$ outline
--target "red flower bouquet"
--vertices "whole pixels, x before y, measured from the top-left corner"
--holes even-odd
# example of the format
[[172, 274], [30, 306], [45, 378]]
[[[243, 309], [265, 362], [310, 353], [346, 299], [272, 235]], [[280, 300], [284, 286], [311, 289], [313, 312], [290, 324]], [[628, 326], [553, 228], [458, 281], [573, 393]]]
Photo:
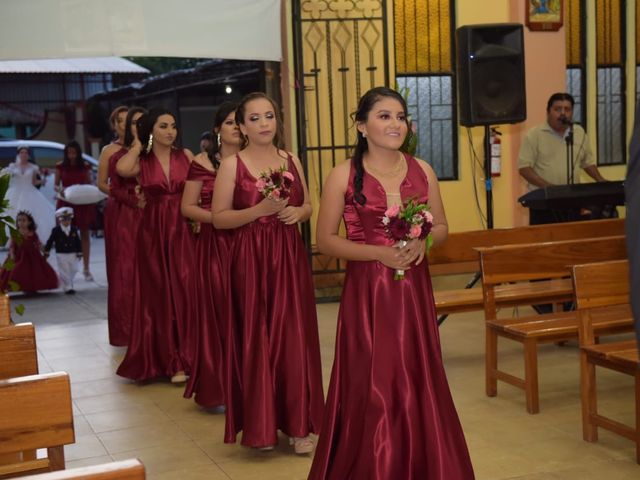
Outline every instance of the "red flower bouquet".
[[[426, 251], [428, 252], [433, 242], [431, 231], [433, 223], [433, 217], [429, 210], [428, 205], [419, 203], [411, 199], [401, 206], [397, 205], [391, 207], [386, 210], [382, 220], [389, 237], [396, 242], [396, 246], [403, 247], [411, 240], [415, 239], [426, 240]], [[404, 270], [396, 270], [393, 278], [397, 280], [404, 279]]]
[[274, 200], [285, 199], [289, 198], [292, 184], [293, 184], [294, 178], [293, 174], [287, 170], [284, 165], [276, 170], [271, 169], [267, 172], [262, 172], [256, 182], [256, 189], [267, 198]]

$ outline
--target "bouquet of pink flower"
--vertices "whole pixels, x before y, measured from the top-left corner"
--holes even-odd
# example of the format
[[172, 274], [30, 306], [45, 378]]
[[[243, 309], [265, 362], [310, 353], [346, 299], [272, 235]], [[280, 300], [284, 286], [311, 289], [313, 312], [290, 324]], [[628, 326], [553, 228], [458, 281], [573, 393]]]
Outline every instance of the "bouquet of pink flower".
[[[431, 231], [433, 223], [433, 217], [429, 210], [428, 205], [418, 203], [414, 200], [410, 199], [402, 206], [396, 205], [387, 209], [382, 219], [382, 222], [390, 238], [397, 242], [396, 246], [404, 247], [408, 241], [415, 239], [426, 240], [426, 252], [428, 252], [433, 242]], [[396, 270], [394, 277], [397, 280], [404, 279], [404, 270]]]
[[267, 172], [262, 172], [256, 182], [256, 189], [267, 198], [274, 200], [285, 199], [289, 198], [292, 184], [293, 184], [294, 178], [293, 174], [287, 170], [284, 165], [276, 170], [271, 169]]

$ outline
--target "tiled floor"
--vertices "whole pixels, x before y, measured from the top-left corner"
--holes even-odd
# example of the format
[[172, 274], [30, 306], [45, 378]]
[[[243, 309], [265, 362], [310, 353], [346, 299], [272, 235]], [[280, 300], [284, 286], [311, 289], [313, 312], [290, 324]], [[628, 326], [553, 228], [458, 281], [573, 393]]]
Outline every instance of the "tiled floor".
[[[106, 322], [106, 295], [103, 259], [96, 253], [93, 266], [96, 283], [78, 282], [78, 294], [72, 297], [54, 293], [19, 299], [27, 308], [23, 320], [35, 323], [41, 372], [64, 370], [71, 374], [77, 443], [66, 448], [67, 467], [72, 467], [135, 457], [143, 460], [150, 479], [267, 480], [305, 479], [310, 465], [310, 458], [295, 456], [284, 436], [275, 452], [263, 453], [223, 443], [224, 415], [199, 409], [193, 402], [182, 398], [182, 388], [163, 382], [138, 386], [113, 374], [125, 350], [108, 346]], [[501, 383], [498, 398], [484, 396], [484, 335], [482, 313], [452, 315], [440, 329], [443, 354], [451, 387], [466, 435], [477, 478], [491, 480], [524, 479], [599, 479], [616, 480], [640, 478], [640, 467], [635, 464], [633, 443], [603, 431], [597, 444], [588, 444], [581, 439], [577, 351], [574, 343], [563, 347], [543, 346], [540, 350], [541, 413], [535, 416], [525, 413], [523, 392]], [[603, 372], [599, 377], [602, 393], [600, 407], [629, 424], [633, 421], [632, 378]], [[318, 309], [326, 390], [332, 361], [337, 304], [320, 304]], [[522, 372], [522, 354], [519, 346], [505, 341], [500, 344], [500, 364], [517, 372]], [[95, 241], [94, 249], [99, 252], [103, 245]]]

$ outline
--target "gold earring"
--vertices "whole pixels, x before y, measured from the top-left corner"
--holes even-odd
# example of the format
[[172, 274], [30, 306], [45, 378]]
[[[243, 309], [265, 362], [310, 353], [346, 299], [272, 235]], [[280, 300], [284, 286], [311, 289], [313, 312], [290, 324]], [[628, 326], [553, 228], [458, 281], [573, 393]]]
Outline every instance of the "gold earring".
[[151, 134], [150, 133], [146, 148], [146, 153], [148, 154], [152, 150], [153, 140], [153, 135]]

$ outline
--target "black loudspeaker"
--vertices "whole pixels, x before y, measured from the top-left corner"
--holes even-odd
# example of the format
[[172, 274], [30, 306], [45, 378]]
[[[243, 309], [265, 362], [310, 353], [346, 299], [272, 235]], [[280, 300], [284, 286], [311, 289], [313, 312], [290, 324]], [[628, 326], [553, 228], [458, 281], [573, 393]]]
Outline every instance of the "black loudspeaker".
[[457, 75], [460, 124], [467, 127], [508, 123], [517, 123], [526, 120], [526, 106], [523, 28], [521, 24], [506, 23], [502, 24], [484, 24], [461, 26], [456, 31], [457, 55]]

